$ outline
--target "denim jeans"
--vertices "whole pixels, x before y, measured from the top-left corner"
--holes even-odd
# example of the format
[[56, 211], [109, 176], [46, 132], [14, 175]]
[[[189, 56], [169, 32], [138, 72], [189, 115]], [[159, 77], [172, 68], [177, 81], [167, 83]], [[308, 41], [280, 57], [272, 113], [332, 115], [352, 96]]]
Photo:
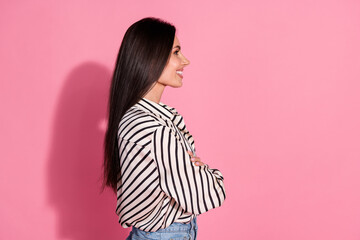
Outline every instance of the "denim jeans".
[[186, 224], [180, 223], [176, 223], [176, 222], [164, 229], [159, 229], [158, 231], [154, 232], [149, 232], [143, 231], [133, 226], [132, 230], [126, 240], [196, 240], [197, 234], [197, 229], [198, 229], [196, 221], [196, 216], [190, 223]]

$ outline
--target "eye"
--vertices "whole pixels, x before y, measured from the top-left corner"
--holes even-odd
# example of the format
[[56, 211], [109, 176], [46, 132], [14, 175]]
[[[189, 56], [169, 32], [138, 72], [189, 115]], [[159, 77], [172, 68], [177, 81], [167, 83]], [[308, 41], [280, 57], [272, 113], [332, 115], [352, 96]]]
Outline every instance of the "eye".
[[178, 55], [179, 51], [180, 50], [178, 50], [173, 53], [176, 55]]

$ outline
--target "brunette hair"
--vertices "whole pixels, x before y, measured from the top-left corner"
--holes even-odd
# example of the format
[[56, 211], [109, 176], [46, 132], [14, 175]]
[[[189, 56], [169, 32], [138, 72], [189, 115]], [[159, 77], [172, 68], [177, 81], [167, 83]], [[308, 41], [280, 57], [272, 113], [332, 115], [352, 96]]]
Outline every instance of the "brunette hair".
[[108, 116], [107, 127], [104, 142], [103, 182], [102, 190], [107, 186], [111, 188], [116, 194], [117, 188], [117, 184], [120, 174], [120, 168], [119, 151], [117, 134], [120, 121], [128, 109], [140, 100], [148, 91], [159, 78], [169, 59], [172, 48], [175, 35], [176, 29], [173, 25], [158, 18], [148, 17], [140, 20], [131, 25], [127, 30], [123, 38], [118, 54], [115, 67], [112, 78], [107, 109]]

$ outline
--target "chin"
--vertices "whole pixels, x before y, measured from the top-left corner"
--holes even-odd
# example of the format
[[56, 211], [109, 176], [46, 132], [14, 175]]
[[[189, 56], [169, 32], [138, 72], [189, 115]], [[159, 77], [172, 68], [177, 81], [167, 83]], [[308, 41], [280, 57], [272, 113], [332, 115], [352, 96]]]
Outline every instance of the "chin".
[[177, 88], [182, 87], [183, 83], [181, 82], [178, 86], [177, 84]]
[[167, 85], [173, 88], [177, 88], [182, 87], [183, 84], [181, 80], [180, 82], [178, 82], [171, 84]]
[[182, 83], [181, 85], [170, 85], [170, 87], [174, 88], [178, 88], [182, 87]]

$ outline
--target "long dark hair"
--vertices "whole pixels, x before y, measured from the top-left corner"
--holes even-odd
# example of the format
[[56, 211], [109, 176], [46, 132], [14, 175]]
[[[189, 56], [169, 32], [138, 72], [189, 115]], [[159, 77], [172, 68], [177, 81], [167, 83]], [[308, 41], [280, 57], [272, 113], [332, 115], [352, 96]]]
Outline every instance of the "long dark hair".
[[120, 164], [117, 134], [120, 121], [128, 109], [141, 99], [159, 78], [169, 59], [172, 48], [175, 35], [176, 29], [173, 25], [158, 18], [148, 17], [140, 20], [131, 25], [127, 30], [121, 44], [112, 78], [108, 104], [108, 122], [104, 142], [103, 184], [102, 189], [104, 190], [105, 186], [109, 186], [116, 194], [117, 188], [117, 182], [120, 170]]

